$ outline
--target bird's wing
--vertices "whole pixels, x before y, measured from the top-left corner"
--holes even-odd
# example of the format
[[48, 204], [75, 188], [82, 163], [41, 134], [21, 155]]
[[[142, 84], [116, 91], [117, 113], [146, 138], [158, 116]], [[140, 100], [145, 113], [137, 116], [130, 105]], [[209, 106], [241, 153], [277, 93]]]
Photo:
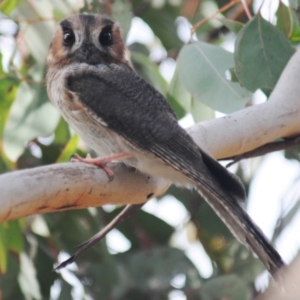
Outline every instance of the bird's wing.
[[275, 273], [283, 264], [281, 257], [243, 209], [239, 205], [236, 199], [244, 198], [245, 192], [239, 180], [198, 147], [187, 133], [178, 125], [175, 115], [165, 99], [162, 95], [127, 67], [113, 64], [90, 66], [85, 65], [69, 75], [66, 81], [67, 88], [78, 94], [80, 100], [88, 113], [99, 116], [101, 120], [105, 122], [109, 128], [113, 130], [133, 145], [164, 161], [177, 170], [181, 172], [194, 181], [197, 188], [236, 237], [243, 243], [250, 247], [259, 257], [271, 273]]
[[244, 188], [237, 177], [229, 172], [194, 143], [192, 139], [178, 124], [176, 116], [166, 100], [161, 94], [145, 81], [134, 73], [129, 67], [121, 66], [114, 64], [106, 65], [100, 64], [95, 66], [84, 65], [68, 76], [66, 83], [68, 89], [77, 94], [79, 99], [88, 112], [98, 116], [100, 120], [105, 122], [109, 128], [115, 131], [134, 146], [146, 151], [166, 162], [193, 180], [200, 181], [205, 180], [206, 173], [210, 172], [223, 188], [233, 195], [235, 199], [243, 200], [245, 196]]

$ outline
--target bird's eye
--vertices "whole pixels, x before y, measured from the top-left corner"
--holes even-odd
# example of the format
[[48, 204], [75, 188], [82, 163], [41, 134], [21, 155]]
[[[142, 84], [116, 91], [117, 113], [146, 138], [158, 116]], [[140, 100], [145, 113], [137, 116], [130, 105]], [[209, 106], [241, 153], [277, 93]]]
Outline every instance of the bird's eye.
[[75, 36], [73, 32], [71, 31], [65, 31], [63, 37], [63, 42], [65, 46], [71, 46], [75, 41]]
[[107, 30], [107, 29], [101, 32], [99, 37], [99, 41], [102, 46], [108, 46], [112, 45], [112, 34], [111, 30]]

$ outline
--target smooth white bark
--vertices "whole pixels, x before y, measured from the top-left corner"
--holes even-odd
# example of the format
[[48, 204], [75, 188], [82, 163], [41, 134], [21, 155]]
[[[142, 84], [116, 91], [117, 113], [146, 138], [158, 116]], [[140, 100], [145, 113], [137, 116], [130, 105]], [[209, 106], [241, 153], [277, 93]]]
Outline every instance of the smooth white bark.
[[[165, 192], [169, 184], [160, 178], [151, 178], [145, 175], [125, 169], [120, 165], [114, 166], [115, 180], [108, 182], [106, 175], [101, 169], [84, 164], [74, 163], [66, 163], [7, 173], [0, 176], [0, 198], [1, 204], [0, 221], [15, 219], [24, 216], [40, 213], [102, 205], [108, 203], [121, 204], [145, 202], [152, 192], [154, 197]], [[210, 152], [215, 158], [222, 158], [239, 154], [249, 151], [278, 138], [300, 134], [300, 51], [297, 51], [289, 62], [268, 101], [260, 105], [249, 107], [221, 118], [199, 123], [187, 130], [194, 139], [198, 145]]]

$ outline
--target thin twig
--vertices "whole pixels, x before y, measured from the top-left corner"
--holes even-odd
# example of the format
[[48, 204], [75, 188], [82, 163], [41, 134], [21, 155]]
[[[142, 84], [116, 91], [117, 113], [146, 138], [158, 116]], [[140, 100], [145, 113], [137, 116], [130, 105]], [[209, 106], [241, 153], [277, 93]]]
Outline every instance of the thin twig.
[[250, 21], [252, 18], [252, 16], [249, 9], [248, 5], [247, 0], [241, 0], [241, 2], [243, 6], [245, 13], [247, 16]]
[[230, 8], [240, 2], [240, 0], [233, 0], [231, 1], [215, 12], [215, 13], [208, 17], [203, 19], [194, 25], [191, 29], [191, 36], [195, 33], [197, 29], [210, 20], [216, 16], [217, 14], [222, 13]]
[[252, 150], [242, 154], [236, 156], [219, 159], [220, 160], [228, 160], [232, 159], [233, 161], [226, 165], [227, 168], [243, 159], [260, 156], [273, 152], [288, 149], [300, 145], [300, 136], [297, 136], [297, 137], [285, 139], [282, 141], [272, 142], [264, 145]]

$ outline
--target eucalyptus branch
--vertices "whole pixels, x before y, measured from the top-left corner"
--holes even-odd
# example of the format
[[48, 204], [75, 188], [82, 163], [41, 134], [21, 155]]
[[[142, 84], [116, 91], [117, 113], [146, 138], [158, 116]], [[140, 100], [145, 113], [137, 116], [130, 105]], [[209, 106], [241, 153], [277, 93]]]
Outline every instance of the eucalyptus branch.
[[[1, 202], [0, 221], [10, 220], [33, 214], [51, 212], [69, 209], [84, 208], [91, 206], [99, 206], [107, 203], [120, 204], [137, 204], [145, 202], [152, 197], [163, 194], [170, 184], [161, 178], [150, 177], [119, 165], [112, 166], [115, 174], [114, 180], [109, 183], [105, 172], [97, 167], [81, 163], [65, 163], [6, 173], [0, 176], [1, 196]], [[196, 124], [187, 130], [197, 144], [217, 159], [220, 158], [237, 156], [272, 142], [280, 138], [298, 136], [300, 132], [300, 50], [298, 50], [289, 61], [268, 101], [259, 105], [248, 107], [224, 117]]]

